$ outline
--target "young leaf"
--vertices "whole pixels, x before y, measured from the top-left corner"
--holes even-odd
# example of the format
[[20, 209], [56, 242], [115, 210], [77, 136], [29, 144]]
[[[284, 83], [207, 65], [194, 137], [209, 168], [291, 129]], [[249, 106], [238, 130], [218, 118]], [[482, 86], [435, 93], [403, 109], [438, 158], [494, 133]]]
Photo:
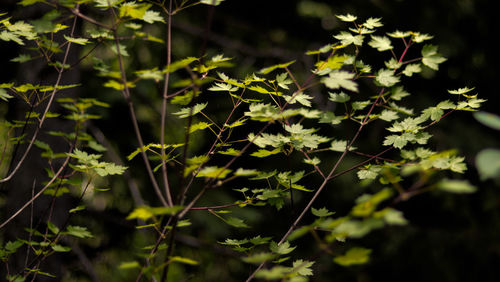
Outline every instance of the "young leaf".
[[345, 14], [347, 15], [336, 15], [336, 17], [342, 21], [347, 22], [354, 22], [357, 18], [357, 17], [350, 14]]
[[421, 52], [422, 56], [423, 56], [422, 61], [423, 64], [432, 69], [437, 71], [439, 67], [438, 66], [439, 64], [444, 62], [445, 60], [446, 62], [446, 58], [442, 57], [437, 51], [438, 47], [433, 45], [426, 45], [422, 48]]
[[279, 245], [275, 242], [271, 242], [269, 247], [272, 252], [281, 255], [285, 255], [290, 253], [297, 247], [291, 247], [289, 242], [287, 241], [286, 241]]
[[394, 71], [392, 70], [386, 69], [382, 69], [378, 71], [378, 72], [375, 79], [380, 85], [386, 87], [390, 87], [394, 85], [399, 82], [400, 82], [400, 78], [394, 75]]
[[332, 215], [336, 213], [330, 211], [324, 207], [319, 209], [311, 208], [311, 210], [312, 214], [318, 217], [327, 217]]
[[335, 70], [331, 72], [330, 72], [328, 77], [324, 78], [323, 77], [321, 81], [325, 84], [325, 86], [331, 89], [336, 89], [341, 88], [341, 87], [354, 92], [358, 92], [358, 87], [357, 83], [353, 80], [356, 74], [341, 70]]
[[200, 0], [200, 3], [208, 5], [217, 6], [225, 0]]
[[393, 49], [393, 47], [389, 38], [385, 36], [371, 36], [371, 41], [367, 44], [370, 46], [373, 48], [374, 48], [381, 52]]
[[179, 118], [186, 118], [190, 116], [193, 116], [197, 114], [203, 110], [208, 104], [209, 103], [200, 103], [195, 105], [191, 108], [189, 107], [183, 108], [179, 111], [172, 114], [179, 116]]

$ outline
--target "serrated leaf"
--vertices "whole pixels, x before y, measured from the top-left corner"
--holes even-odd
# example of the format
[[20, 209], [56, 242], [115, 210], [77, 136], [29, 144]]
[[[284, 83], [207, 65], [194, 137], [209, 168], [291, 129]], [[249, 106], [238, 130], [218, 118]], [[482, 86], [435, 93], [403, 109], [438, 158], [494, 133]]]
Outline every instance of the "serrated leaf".
[[285, 255], [290, 253], [297, 247], [291, 247], [289, 242], [287, 241], [286, 241], [279, 245], [275, 241], [271, 242], [269, 247], [272, 252], [281, 255]]
[[438, 47], [433, 45], [426, 45], [422, 48], [421, 52], [423, 57], [422, 59], [422, 63], [428, 67], [434, 70], [438, 70], [439, 66], [439, 64], [447, 60], [439, 54], [437, 53]]
[[391, 33], [387, 33], [388, 36], [395, 38], [404, 38], [410, 36], [411, 36], [411, 32], [407, 31], [405, 32], [397, 30]]
[[422, 70], [420, 66], [420, 64], [407, 64], [405, 68], [402, 73], [407, 76], [410, 77], [415, 73], [420, 73]]
[[350, 100], [350, 96], [347, 94], [343, 92], [337, 93], [330, 93], [329, 91], [329, 100], [334, 102], [343, 103], [344, 103]]
[[379, 116], [379, 120], [380, 119], [391, 122], [389, 121], [397, 120], [399, 117], [397, 112], [396, 111], [388, 110], [383, 110]]
[[371, 37], [371, 41], [367, 44], [370, 46], [373, 48], [374, 48], [381, 52], [393, 49], [393, 47], [389, 38], [385, 36], [376, 36], [372, 35]]
[[363, 26], [369, 29], [373, 29], [377, 27], [381, 27], [384, 25], [380, 22], [381, 20], [381, 18], [375, 18], [369, 17], [363, 24]]
[[347, 45], [353, 44], [357, 46], [362, 46], [364, 38], [364, 36], [362, 35], [353, 35], [352, 33], [344, 31], [343, 31], [333, 37], [336, 38], [334, 39], [340, 40], [342, 45], [349, 46]]
[[393, 70], [386, 69], [382, 69], [378, 71], [378, 72], [375, 79], [380, 85], [386, 87], [390, 87], [394, 85], [399, 82], [400, 82], [400, 78], [396, 76], [395, 75]]
[[193, 116], [197, 114], [203, 110], [208, 104], [209, 103], [198, 103], [191, 108], [191, 107], [189, 107], [183, 108], [179, 111], [172, 114], [179, 116], [179, 118], [186, 118], [190, 116]]
[[331, 72], [330, 72], [328, 77], [323, 78], [322, 77], [321, 82], [325, 84], [325, 86], [331, 89], [338, 89], [342, 87], [343, 88], [354, 92], [358, 92], [358, 87], [357, 83], [353, 80], [355, 76], [355, 74], [347, 71], [339, 70], [335, 70]]
[[342, 21], [347, 22], [354, 22], [357, 18], [356, 16], [349, 14], [345, 14], [347, 15], [336, 15], [336, 17]]
[[64, 38], [69, 42], [74, 43], [80, 45], [85, 45], [89, 43], [89, 40], [85, 38], [75, 38], [64, 35]]
[[448, 93], [455, 95], [463, 95], [470, 92], [476, 88], [463, 87], [465, 88], [461, 88], [453, 90], [448, 90]]
[[300, 274], [298, 275], [307, 276], [312, 276], [313, 274], [311, 267], [315, 262], [313, 261], [305, 261], [301, 259], [294, 261], [292, 266], [293, 272]]
[[336, 213], [335, 212], [331, 212], [327, 209], [324, 207], [319, 209], [311, 208], [311, 210], [312, 214], [318, 217], [327, 217], [332, 215]]
[[69, 235], [80, 238], [92, 238], [93, 236], [87, 229], [86, 227], [77, 226], [73, 226], [69, 225], [67, 228], [65, 233], [66, 233]]

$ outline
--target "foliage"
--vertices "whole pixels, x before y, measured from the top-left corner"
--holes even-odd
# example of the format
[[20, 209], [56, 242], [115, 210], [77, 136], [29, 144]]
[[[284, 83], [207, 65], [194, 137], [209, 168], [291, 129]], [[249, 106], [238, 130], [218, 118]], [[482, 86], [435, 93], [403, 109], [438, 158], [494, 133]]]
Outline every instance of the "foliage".
[[[450, 98], [423, 109], [409, 107], [405, 99], [410, 96], [405, 84], [424, 72], [438, 71], [440, 64], [446, 61], [436, 45], [430, 44], [431, 35], [410, 31], [384, 32], [381, 18], [360, 19], [350, 14], [337, 16], [346, 29], [335, 34], [333, 42], [305, 53], [315, 62], [307, 77], [299, 79], [296, 60], [268, 66], [240, 78], [233, 78], [221, 70], [232, 66], [231, 59], [221, 54], [172, 59], [172, 20], [185, 9], [199, 5], [220, 6], [224, 1], [118, 1], [87, 0], [42, 1], [24, 0], [18, 3], [23, 6], [46, 5], [52, 9], [40, 19], [29, 22], [14, 20], [5, 12], [0, 19], [0, 39], [6, 44], [16, 44], [23, 52], [11, 61], [21, 64], [39, 61], [56, 75], [55, 83], [7, 82], [0, 84], [0, 97], [3, 103], [23, 102], [27, 108], [23, 120], [2, 121], [2, 166], [6, 168], [1, 183], [9, 183], [37, 147], [46, 164], [44, 182], [24, 198], [24, 204], [4, 217], [0, 226], [4, 230], [22, 213], [41, 199], [73, 199], [61, 222], [53, 220], [54, 203], [43, 208], [48, 212], [39, 218], [40, 224], [25, 226], [25, 233], [1, 244], [0, 257], [5, 264], [7, 281], [20, 281], [55, 275], [44, 270], [44, 263], [56, 253], [82, 253], [79, 246], [106, 235], [94, 231], [91, 224], [83, 227], [102, 197], [118, 199], [114, 179], [118, 176], [128, 181], [133, 204], [123, 210], [122, 219], [138, 225], [131, 232], [138, 245], [119, 258], [119, 273], [140, 280], [187, 279], [193, 273], [200, 275], [216, 255], [204, 257], [203, 244], [232, 253], [239, 268], [250, 266], [253, 271], [247, 279], [306, 281], [321, 269], [310, 257], [329, 257], [331, 262], [345, 267], [367, 263], [375, 254], [357, 241], [378, 229], [410, 224], [395, 205], [424, 193], [441, 192], [464, 194], [475, 192], [477, 188], [459, 176], [466, 171], [465, 159], [452, 149], [437, 150], [430, 131], [443, 119], [458, 111], [476, 111], [484, 101], [469, 87], [443, 91]], [[131, 151], [120, 152], [94, 129], [94, 122], [106, 118], [106, 113], [119, 105], [100, 101], [121, 92], [131, 121], [126, 138], [137, 143]], [[336, 206], [315, 207], [320, 196], [338, 193], [332, 188], [341, 176], [355, 170], [359, 187], [371, 186], [346, 205], [350, 207], [346, 212], [336, 212]], [[153, 123], [155, 134], [146, 143], [139, 114], [139, 97], [152, 92], [157, 97], [159, 114]], [[100, 82], [104, 95], [84, 97], [74, 89], [86, 89], [86, 84], [62, 84], [69, 72], [80, 68], [88, 71], [91, 65], [93, 80]], [[294, 216], [293, 221], [274, 234], [253, 227], [271, 221], [273, 225], [283, 225], [283, 218], [257, 220], [249, 214], [265, 215], [296, 205], [298, 197], [305, 203]], [[141, 43], [160, 49], [167, 61], [145, 66], [133, 63], [137, 55], [130, 50]], [[362, 133], [377, 128], [385, 128], [384, 136], [370, 140], [371, 148], [358, 143]], [[48, 119], [71, 123], [70, 130], [44, 131]], [[499, 171], [483, 165], [494, 161], [477, 156], [483, 178], [491, 177]], [[150, 182], [138, 189], [130, 175], [145, 173]], [[16, 147], [23, 145], [24, 151], [12, 166], [8, 166]], [[205, 243], [203, 234], [221, 230], [220, 238]], [[66, 145], [64, 149], [44, 140], [47, 135]], [[360, 157], [352, 167], [344, 167], [350, 155]], [[126, 170], [140, 160], [143, 171]], [[23, 256], [25, 264], [12, 266], [14, 259]], [[107, 157], [118, 155], [111, 161], [102, 161], [105, 152], [112, 152]], [[76, 48], [80, 57], [73, 61], [69, 54]], [[192, 243], [187, 235], [201, 236], [202, 240]], [[28, 125], [34, 127], [28, 136], [23, 129]], [[322, 107], [324, 99], [337, 107]], [[487, 117], [479, 113], [476, 117], [484, 122]], [[209, 219], [199, 220], [201, 212]], [[247, 272], [234, 273], [238, 278]]]

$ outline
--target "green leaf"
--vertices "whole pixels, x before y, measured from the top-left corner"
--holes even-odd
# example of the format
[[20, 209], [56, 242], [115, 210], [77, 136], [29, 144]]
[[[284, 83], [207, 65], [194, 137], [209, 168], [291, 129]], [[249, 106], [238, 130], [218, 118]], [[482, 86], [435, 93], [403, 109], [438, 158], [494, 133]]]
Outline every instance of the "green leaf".
[[127, 2], [123, 4], [119, 7], [120, 17], [129, 17], [135, 19], [142, 19], [144, 16], [146, 12], [152, 5], [150, 4], [140, 4], [133, 2]]
[[327, 217], [332, 215], [336, 213], [335, 212], [331, 212], [327, 209], [324, 207], [319, 209], [311, 208], [311, 210], [312, 214], [318, 217]]
[[9, 101], [7, 100], [11, 98], [14, 96], [9, 95], [5, 89], [0, 88], [0, 99], [4, 100], [5, 101]]
[[370, 46], [373, 48], [374, 48], [381, 52], [384, 51], [391, 50], [394, 48], [393, 47], [389, 38], [385, 36], [371, 36], [371, 41], [367, 44]]
[[12, 41], [20, 45], [24, 45], [24, 43], [21, 38], [21, 37], [12, 32], [6, 31], [8, 30], [3, 30], [0, 34], [0, 40], [7, 41]]
[[301, 259], [294, 261], [292, 266], [293, 272], [303, 276], [311, 276], [313, 275], [313, 271], [311, 268], [311, 266], [316, 262], [312, 261], [305, 261]]
[[389, 121], [397, 120], [399, 117], [397, 112], [396, 111], [388, 110], [383, 110], [379, 116], [379, 120], [380, 119], [391, 122]]
[[294, 104], [297, 102], [307, 107], [311, 107], [311, 103], [312, 102], [308, 101], [314, 98], [309, 95], [305, 94], [301, 92], [300, 92], [292, 96], [284, 96], [285, 100], [290, 104]]
[[51, 248], [56, 252], [70, 252], [72, 250], [71, 247], [67, 246], [63, 246], [56, 244], [55, 245], [51, 245]]
[[400, 82], [400, 78], [396, 76], [395, 75], [393, 70], [386, 69], [382, 69], [378, 71], [378, 72], [375, 79], [380, 85], [386, 87], [390, 87], [394, 85], [399, 82]]
[[353, 44], [357, 46], [362, 46], [363, 42], [364, 36], [360, 35], [353, 35], [352, 33], [344, 31], [343, 31], [333, 37], [336, 38], [334, 39], [340, 40], [342, 45], [349, 46], [347, 45]]
[[253, 153], [249, 155], [251, 156], [257, 157], [259, 158], [263, 158], [272, 155], [277, 154], [281, 152], [281, 148], [277, 148], [271, 151], [263, 149], [261, 149]]
[[193, 106], [194, 107], [189, 107], [183, 108], [179, 111], [172, 114], [179, 116], [179, 118], [186, 118], [190, 116], [193, 116], [197, 114], [203, 110], [208, 104], [209, 103], [200, 103]]
[[197, 177], [217, 178], [225, 178], [231, 171], [230, 169], [226, 169], [222, 167], [210, 166], [202, 168], [196, 176]]
[[285, 255], [290, 253], [297, 247], [291, 247], [289, 242], [287, 241], [286, 241], [279, 245], [275, 241], [271, 242], [269, 247], [272, 252], [281, 255]]
[[330, 93], [329, 91], [329, 100], [334, 102], [343, 103], [344, 103], [350, 100], [350, 96], [347, 94], [343, 92], [337, 93]]
[[344, 255], [335, 257], [334, 262], [340, 265], [345, 266], [364, 264], [368, 262], [372, 251], [369, 249], [359, 247], [356, 247], [349, 249]]
[[474, 88], [464, 87], [465, 88], [461, 88], [453, 90], [448, 90], [448, 93], [455, 95], [463, 95], [472, 91], [473, 89], [474, 91]]
[[321, 123], [327, 123], [332, 125], [336, 125], [341, 123], [345, 118], [342, 116], [334, 116], [336, 115], [332, 112], [324, 112], [321, 116], [318, 122]]
[[423, 57], [422, 59], [422, 63], [428, 67], [432, 69], [437, 71], [439, 67], [438, 65], [443, 62], [447, 59], [443, 57], [437, 52], [438, 48], [439, 47], [432, 45], [426, 45], [422, 48], [421, 52]]
[[491, 179], [500, 177], [500, 149], [482, 149], [477, 155], [475, 161], [476, 166], [480, 176], [482, 180]]
[[477, 188], [469, 183], [467, 180], [455, 180], [445, 179], [437, 183], [437, 188], [443, 191], [461, 194], [472, 193], [476, 192]]
[[333, 140], [331, 143], [330, 150], [340, 152], [344, 152], [346, 150], [347, 146], [347, 141], [345, 140]]
[[286, 68], [292, 64], [295, 63], [295, 60], [285, 63], [281, 64], [279, 64], [264, 68], [259, 71], [259, 73], [266, 74], [267, 74], [277, 69], [282, 68]]
[[405, 68], [402, 73], [407, 76], [410, 77], [415, 73], [420, 73], [422, 70], [420, 64], [407, 64]]
[[391, 33], [387, 33], [388, 36], [395, 38], [404, 38], [410, 36], [411, 36], [411, 32], [407, 31], [405, 32], [397, 30], [397, 31]]
[[384, 25], [380, 22], [381, 20], [381, 18], [373, 18], [369, 17], [363, 24], [363, 26], [369, 29], [373, 29], [377, 27], [381, 27]]
[[127, 168], [127, 167], [115, 164], [114, 163], [100, 162], [98, 165], [100, 166], [95, 168], [94, 169], [99, 176], [116, 175], [122, 175]]
[[202, 122], [198, 122], [198, 123], [191, 125], [191, 127], [189, 129], [189, 133], [191, 133], [195, 132], [199, 130], [203, 130], [207, 128], [208, 128], [214, 124], [212, 123]]
[[231, 216], [226, 219], [224, 219], [225, 222], [230, 225], [237, 228], [247, 228], [251, 227], [247, 225], [242, 219], [234, 217]]
[[355, 76], [355, 74], [347, 71], [339, 70], [335, 70], [331, 72], [330, 72], [328, 77], [324, 78], [321, 79], [321, 82], [325, 84], [325, 86], [331, 89], [337, 89], [341, 88], [341, 87], [354, 92], [358, 92], [358, 87], [357, 83], [353, 80]]
[[200, 0], [200, 3], [208, 5], [217, 6], [221, 4], [224, 0]]
[[72, 236], [80, 238], [92, 238], [93, 236], [87, 229], [86, 227], [77, 226], [73, 226], [69, 225], [67, 228], [65, 233]]
[[374, 217], [382, 217], [387, 224], [392, 225], [406, 225], [409, 223], [408, 222], [404, 217], [403, 213], [400, 211], [396, 210], [392, 208], [386, 208], [381, 211], [375, 213]]
[[85, 38], [75, 38], [64, 35], [64, 38], [69, 42], [74, 43], [80, 45], [85, 45], [90, 42], [89, 41], [89, 40]]
[[161, 16], [159, 12], [156, 11], [146, 10], [142, 18], [142, 20], [150, 24], [152, 24], [156, 22], [160, 22], [165, 23], [165, 20]]
[[336, 15], [336, 17], [342, 21], [347, 22], [352, 22], [356, 21], [357, 17], [350, 14], [345, 14], [347, 15]]

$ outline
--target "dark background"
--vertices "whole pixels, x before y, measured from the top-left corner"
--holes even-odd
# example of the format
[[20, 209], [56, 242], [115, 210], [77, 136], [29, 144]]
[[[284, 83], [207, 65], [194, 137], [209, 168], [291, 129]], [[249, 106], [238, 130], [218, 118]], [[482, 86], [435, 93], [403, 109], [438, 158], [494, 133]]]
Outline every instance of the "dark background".
[[[440, 66], [439, 72], [428, 73], [428, 79], [408, 83], [408, 91], [412, 93], [410, 100], [416, 108], [424, 108], [448, 98], [446, 90], [473, 86], [482, 98], [488, 99], [481, 110], [498, 113], [498, 66], [500, 62], [498, 52], [496, 11], [490, 1], [483, 0], [361, 1], [249, 1], [227, 0], [216, 8], [200, 5], [185, 11], [174, 18], [173, 31], [173, 60], [188, 56], [211, 55], [222, 53], [229, 57], [234, 57], [235, 67], [231, 72], [233, 77], [240, 77], [268, 65], [298, 59], [291, 71], [297, 71], [299, 80], [308, 74], [303, 71], [311, 68], [313, 62], [303, 53], [333, 41], [332, 36], [347, 25], [336, 19], [333, 15], [351, 13], [362, 21], [369, 17], [381, 17], [385, 31], [412, 30], [433, 35], [432, 44], [438, 45], [440, 52], [449, 59]], [[480, 181], [474, 165], [474, 157], [483, 148], [500, 146], [499, 133], [476, 122], [470, 113], [458, 113], [442, 121], [433, 131], [438, 148], [456, 148], [465, 157], [469, 169], [464, 176], [479, 189], [474, 195], [425, 195], [398, 205], [412, 224], [406, 227], [388, 228], [371, 234], [359, 242], [374, 249], [371, 263], [363, 266], [343, 268], [333, 264], [328, 257], [320, 259], [316, 265], [314, 281], [500, 281], [500, 187], [495, 180]], [[94, 224], [109, 236], [100, 247], [87, 247], [88, 256], [98, 258], [105, 248], [123, 248], [133, 240], [119, 237], [134, 227], [118, 218], [126, 216], [127, 208], [117, 207], [115, 203], [111, 209], [94, 214], [101, 219]], [[129, 124], [113, 118], [128, 115], [115, 92], [115, 98], [103, 95], [102, 99], [115, 105], [105, 120], [96, 123], [108, 136], [123, 155], [134, 150], [134, 143], [130, 140]], [[2, 44], [2, 82], [13, 80], [24, 81], [28, 70], [7, 61], [19, 52], [15, 44]], [[38, 17], [42, 12], [36, 7], [24, 8], [13, 5], [13, 1], [2, 1], [0, 11], [11, 11], [15, 18]], [[80, 81], [90, 89], [81, 95], [91, 95], [98, 92], [100, 82], [90, 81], [85, 75], [91, 68], [72, 75], [73, 80]], [[146, 64], [165, 60], [161, 55], [142, 53], [140, 46], [134, 49]], [[2, 112], [13, 118], [19, 110], [10, 104], [8, 109], [2, 108]], [[145, 134], [154, 136], [154, 129], [148, 130], [148, 114], [144, 113]], [[322, 196], [321, 202], [335, 201], [336, 194]], [[3, 192], [11, 204], [16, 203], [17, 196]], [[281, 234], [278, 228], [263, 226], [267, 232]], [[223, 230], [206, 232], [216, 238]], [[345, 178], [343, 187], [347, 189], [352, 178]], [[140, 97], [151, 104], [155, 103], [154, 98]], [[371, 146], [366, 137], [359, 146]], [[233, 272], [214, 268], [215, 272]], [[283, 211], [274, 216], [283, 216]]]

